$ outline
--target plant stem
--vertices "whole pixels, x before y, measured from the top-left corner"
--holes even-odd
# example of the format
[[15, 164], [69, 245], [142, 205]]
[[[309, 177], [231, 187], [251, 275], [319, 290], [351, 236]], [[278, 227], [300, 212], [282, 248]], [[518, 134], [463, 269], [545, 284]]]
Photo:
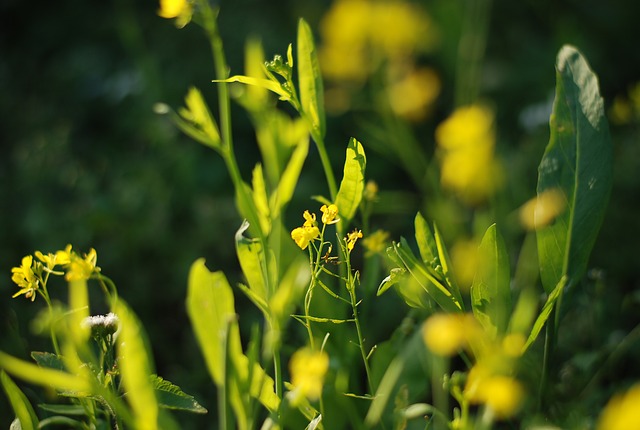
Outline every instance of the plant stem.
[[542, 368], [542, 373], [539, 387], [537, 408], [540, 413], [544, 405], [544, 398], [548, 383], [550, 362], [555, 343], [556, 331], [556, 326], [555, 322], [556, 318], [557, 307], [555, 305], [552, 310], [546, 326], [544, 350]]
[[321, 162], [326, 178], [328, 187], [329, 187], [331, 201], [335, 202], [335, 200], [338, 191], [335, 177], [326, 148], [323, 137], [317, 132], [312, 131], [311, 134], [312, 138], [316, 144], [317, 149], [320, 157]]

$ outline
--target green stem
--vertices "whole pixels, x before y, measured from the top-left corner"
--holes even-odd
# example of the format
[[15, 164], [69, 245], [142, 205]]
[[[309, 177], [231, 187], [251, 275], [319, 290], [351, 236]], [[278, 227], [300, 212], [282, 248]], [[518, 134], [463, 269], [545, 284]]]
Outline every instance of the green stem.
[[547, 388], [547, 386], [549, 375], [549, 367], [555, 343], [556, 331], [555, 317], [558, 310], [556, 305], [552, 310], [546, 326], [544, 350], [543, 356], [542, 371], [538, 395], [538, 411], [541, 412], [544, 406], [544, 399]]
[[336, 197], [338, 191], [335, 177], [326, 148], [323, 137], [317, 132], [312, 131], [311, 134], [312, 138], [316, 144], [317, 149], [320, 157], [321, 162], [326, 178], [330, 193], [331, 201], [335, 202]]

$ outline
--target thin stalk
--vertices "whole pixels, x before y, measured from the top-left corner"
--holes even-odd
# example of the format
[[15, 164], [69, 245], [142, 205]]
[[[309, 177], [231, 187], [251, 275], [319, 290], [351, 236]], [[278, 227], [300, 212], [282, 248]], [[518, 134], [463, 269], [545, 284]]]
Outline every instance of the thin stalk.
[[318, 132], [312, 131], [311, 134], [312, 138], [316, 144], [317, 149], [320, 157], [321, 162], [326, 178], [330, 193], [331, 201], [335, 202], [338, 190], [337, 188], [335, 176], [333, 171], [323, 138]]
[[544, 404], [543, 400], [546, 392], [549, 375], [549, 371], [550, 361], [552, 356], [555, 343], [556, 329], [555, 318], [556, 320], [557, 307], [553, 307], [552, 311], [546, 326], [545, 338], [541, 378], [539, 387], [537, 408], [539, 412], [542, 411]]

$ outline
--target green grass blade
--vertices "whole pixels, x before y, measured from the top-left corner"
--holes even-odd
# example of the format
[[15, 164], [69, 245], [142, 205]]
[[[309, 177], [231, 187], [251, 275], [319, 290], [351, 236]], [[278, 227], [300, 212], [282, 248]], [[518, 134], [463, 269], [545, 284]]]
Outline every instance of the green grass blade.
[[612, 148], [602, 99], [599, 93], [597, 78], [581, 55], [574, 47], [564, 46], [557, 57], [556, 94], [550, 124], [550, 140], [538, 169], [538, 196], [549, 189], [558, 189], [563, 193], [567, 203], [567, 209], [551, 224], [537, 231], [541, 279], [546, 292], [550, 293], [565, 275], [569, 277], [568, 284], [573, 284], [584, 274], [596, 237], [603, 220], [612, 182]]
[[25, 395], [4, 371], [0, 371], [0, 380], [16, 417], [19, 419], [22, 430], [34, 430], [38, 428], [38, 418], [33, 408]]
[[500, 335], [506, 332], [512, 307], [511, 300], [509, 259], [504, 241], [497, 230], [496, 224], [492, 224], [487, 230], [478, 249], [478, 268], [471, 287], [471, 298], [473, 313], [486, 330], [494, 335]]

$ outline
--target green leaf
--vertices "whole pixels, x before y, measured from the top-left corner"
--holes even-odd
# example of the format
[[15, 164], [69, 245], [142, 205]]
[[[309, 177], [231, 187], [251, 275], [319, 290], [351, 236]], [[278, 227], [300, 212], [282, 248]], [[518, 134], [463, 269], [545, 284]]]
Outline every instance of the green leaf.
[[207, 413], [208, 411], [197, 402], [194, 397], [183, 392], [180, 387], [168, 381], [157, 375], [151, 375], [151, 379], [157, 396], [159, 405], [164, 408], [178, 410], [182, 410], [197, 413]]
[[45, 352], [40, 352], [32, 351], [31, 356], [36, 362], [40, 366], [46, 368], [58, 370], [62, 371], [66, 370], [64, 363], [63, 358], [53, 353]]
[[266, 303], [268, 300], [268, 286], [266, 272], [265, 256], [262, 244], [259, 240], [247, 238], [243, 234], [249, 228], [249, 223], [245, 221], [237, 231], [235, 235], [236, 251], [243, 273], [247, 280], [250, 288], [256, 296]]
[[278, 216], [285, 205], [287, 205], [293, 196], [303, 166], [308, 154], [309, 142], [308, 138], [304, 138], [296, 147], [279, 181], [276, 192], [271, 196], [271, 207], [274, 213], [274, 217]]
[[589, 257], [604, 217], [612, 182], [612, 148], [602, 99], [599, 93], [597, 78], [581, 55], [574, 47], [564, 46], [558, 54], [556, 70], [556, 94], [550, 121], [550, 139], [538, 169], [538, 180], [537, 191], [539, 196], [547, 190], [557, 189], [563, 193], [567, 203], [567, 209], [549, 225], [538, 230], [537, 236], [541, 279], [546, 292], [550, 293], [564, 276], [568, 276], [567, 285], [574, 284], [585, 272]]
[[319, 66], [316, 49], [311, 29], [304, 19], [299, 20], [297, 39], [297, 53], [299, 86], [300, 100], [303, 112], [308, 117], [315, 132], [324, 137], [326, 129], [324, 106], [324, 98], [322, 78]]
[[221, 139], [217, 124], [212, 116], [200, 91], [192, 86], [189, 90], [185, 99], [186, 108], [179, 108], [178, 115], [174, 117], [174, 121], [181, 130], [195, 140], [218, 151], [221, 150]]
[[117, 359], [126, 398], [131, 408], [134, 421], [141, 428], [157, 428], [159, 417], [158, 403], [153, 385], [149, 376], [154, 373], [146, 335], [140, 322], [129, 306], [119, 299], [113, 308], [120, 321], [120, 330], [117, 345]]
[[214, 80], [211, 82], [228, 83], [239, 82], [248, 85], [261, 87], [273, 92], [279, 96], [280, 100], [287, 101], [291, 99], [291, 93], [282, 87], [282, 85], [277, 81], [269, 79], [252, 77], [241, 75], [236, 75], [223, 80]]
[[365, 179], [366, 157], [362, 144], [354, 138], [351, 138], [347, 147], [344, 167], [343, 178], [337, 194], [335, 203], [338, 207], [339, 212], [343, 225], [348, 225], [351, 220], [354, 216], [361, 202], [365, 185]]
[[0, 380], [16, 417], [19, 421], [22, 429], [29, 430], [34, 430], [38, 428], [38, 418], [33, 408], [24, 393], [19, 388], [2, 369], [0, 372]]
[[507, 330], [511, 308], [510, 272], [509, 261], [504, 241], [497, 230], [496, 224], [492, 224], [487, 230], [478, 249], [478, 268], [471, 287], [471, 297], [473, 312], [486, 331], [494, 336], [504, 334]]
[[36, 364], [24, 361], [9, 355], [0, 351], [0, 368], [21, 379], [28, 382], [44, 386], [49, 386], [62, 391], [88, 392], [91, 386], [90, 382], [86, 379], [77, 375], [61, 371], [41, 367]]
[[260, 224], [260, 227], [264, 236], [269, 234], [271, 227], [270, 211], [265, 181], [261, 164], [259, 162], [255, 167], [252, 174], [252, 192], [254, 204], [256, 209]]
[[82, 416], [86, 415], [86, 409], [82, 405], [54, 404], [39, 404], [38, 407], [43, 410], [57, 414], [61, 415]]
[[437, 243], [432, 232], [423, 216], [418, 212], [414, 220], [415, 236], [422, 260], [426, 264], [431, 265], [435, 262], [439, 265], [439, 256]]
[[388, 276], [382, 280], [377, 290], [377, 296], [381, 295], [385, 292], [392, 286], [396, 284], [406, 278], [406, 270], [402, 268], [391, 268], [390, 272], [389, 276]]
[[568, 277], [563, 277], [549, 295], [544, 305], [533, 326], [530, 334], [523, 348], [523, 352], [527, 350], [528, 348], [537, 338], [544, 325], [548, 319], [557, 301], [561, 295], [568, 282]]
[[443, 279], [449, 290], [453, 295], [463, 311], [464, 309], [464, 303], [458, 286], [451, 272], [452, 265], [443, 239], [436, 225], [434, 223], [434, 236], [438, 252], [439, 262], [442, 268]]
[[229, 322], [236, 318], [232, 289], [225, 276], [222, 272], [211, 272], [206, 268], [204, 259], [198, 259], [192, 264], [188, 279], [187, 302], [187, 310], [196, 338], [204, 356], [208, 371], [217, 385], [224, 384], [226, 355], [224, 354]]

